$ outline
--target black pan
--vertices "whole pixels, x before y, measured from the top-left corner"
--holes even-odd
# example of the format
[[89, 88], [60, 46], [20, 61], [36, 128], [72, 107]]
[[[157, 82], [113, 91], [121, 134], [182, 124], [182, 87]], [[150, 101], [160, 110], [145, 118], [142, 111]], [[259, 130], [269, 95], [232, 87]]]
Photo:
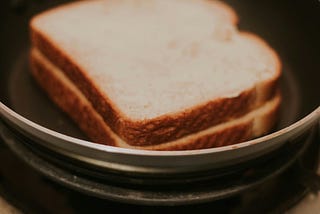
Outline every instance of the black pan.
[[89, 141], [69, 118], [57, 108], [53, 104], [37, 86], [29, 75], [28, 56], [30, 45], [28, 34], [28, 21], [33, 14], [64, 2], [60, 0], [52, 1], [30, 1], [16, 0], [14, 1], [2, 1], [0, 8], [2, 17], [0, 21], [1, 25], [0, 74], [0, 136], [7, 139], [7, 130], [27, 142], [29, 148], [36, 148], [49, 154], [58, 155], [60, 160], [67, 162], [76, 162], [90, 171], [109, 172], [137, 176], [168, 179], [178, 175], [195, 174], [213, 170], [226, 173], [226, 169], [235, 168], [244, 163], [251, 163], [260, 158], [269, 156], [284, 148], [297, 144], [303, 144], [319, 123], [320, 113], [320, 71], [320, 3], [316, 0], [280, 1], [256, 0], [231, 0], [225, 1], [235, 8], [240, 18], [240, 29], [253, 32], [261, 36], [278, 52], [283, 63], [283, 75], [281, 81], [281, 87], [284, 98], [277, 126], [270, 134], [253, 140], [235, 145], [209, 149], [186, 151], [147, 151], [127, 149], [95, 144]]

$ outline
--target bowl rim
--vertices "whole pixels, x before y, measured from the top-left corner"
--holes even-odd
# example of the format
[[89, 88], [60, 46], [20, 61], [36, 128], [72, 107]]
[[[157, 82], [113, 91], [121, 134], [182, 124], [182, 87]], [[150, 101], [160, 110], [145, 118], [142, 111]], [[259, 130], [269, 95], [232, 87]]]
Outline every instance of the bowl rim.
[[174, 151], [162, 151], [144, 150], [127, 148], [123, 148], [100, 144], [70, 136], [66, 135], [45, 127], [34, 122], [21, 115], [13, 110], [7, 106], [2, 102], [0, 102], [0, 117], [6, 119], [11, 122], [15, 125], [21, 127], [24, 131], [26, 127], [30, 128], [36, 132], [32, 134], [39, 133], [44, 133], [52, 138], [74, 144], [74, 145], [101, 151], [110, 153], [125, 154], [129, 155], [156, 156], [185, 156], [225, 152], [231, 150], [237, 149], [241, 149], [262, 143], [282, 136], [282, 135], [290, 133], [299, 128], [303, 128], [308, 127], [313, 124], [317, 122], [317, 120], [320, 125], [320, 106], [316, 107], [313, 111], [299, 120], [284, 128], [261, 137], [256, 138], [251, 140], [236, 144], [214, 148], [192, 150]]

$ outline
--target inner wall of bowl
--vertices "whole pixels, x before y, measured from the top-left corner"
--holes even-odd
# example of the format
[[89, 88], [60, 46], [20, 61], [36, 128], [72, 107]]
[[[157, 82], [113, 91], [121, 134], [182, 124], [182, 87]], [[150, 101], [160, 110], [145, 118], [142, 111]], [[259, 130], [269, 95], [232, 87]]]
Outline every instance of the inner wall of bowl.
[[[280, 129], [289, 125], [303, 117], [319, 106], [319, 88], [318, 84], [320, 77], [320, 73], [315, 71], [320, 70], [320, 62], [317, 57], [318, 50], [320, 49], [319, 32], [316, 27], [320, 25], [320, 19], [313, 19], [316, 13], [315, 6], [305, 1], [298, 1], [294, 3], [289, 0], [279, 2], [266, 0], [260, 1], [249, 0], [245, 2], [230, 0], [228, 3], [235, 8], [240, 18], [240, 29], [254, 32], [262, 37], [278, 52], [283, 63], [283, 75], [281, 81], [281, 87], [283, 98], [278, 125], [276, 129]], [[52, 103], [38, 87], [29, 75], [28, 54], [29, 47], [28, 26], [28, 21], [32, 14], [59, 3], [60, 1], [49, 2], [38, 4], [33, 2], [24, 12], [18, 14], [11, 10], [8, 4], [0, 7], [1, 14], [4, 14], [4, 18], [0, 20], [1, 26], [16, 26], [10, 28], [4, 27], [2, 35], [5, 37], [1, 40], [0, 59], [0, 88], [0, 100], [5, 104], [23, 116], [50, 129], [75, 137], [82, 139], [87, 139], [73, 122]], [[5, 0], [2, 4], [7, 4]], [[314, 22], [309, 22], [311, 18]]]

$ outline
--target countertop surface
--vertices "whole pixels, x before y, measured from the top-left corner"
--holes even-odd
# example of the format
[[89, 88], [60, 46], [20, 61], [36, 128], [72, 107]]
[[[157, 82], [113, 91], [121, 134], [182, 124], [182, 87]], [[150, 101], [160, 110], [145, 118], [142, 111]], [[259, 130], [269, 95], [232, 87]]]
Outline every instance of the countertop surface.
[[[289, 214], [320, 214], [320, 193], [316, 194], [309, 194], [299, 203], [286, 213]], [[12, 205], [5, 199], [1, 197], [0, 198], [0, 208], [1, 214], [23, 214], [20, 210], [16, 208]]]

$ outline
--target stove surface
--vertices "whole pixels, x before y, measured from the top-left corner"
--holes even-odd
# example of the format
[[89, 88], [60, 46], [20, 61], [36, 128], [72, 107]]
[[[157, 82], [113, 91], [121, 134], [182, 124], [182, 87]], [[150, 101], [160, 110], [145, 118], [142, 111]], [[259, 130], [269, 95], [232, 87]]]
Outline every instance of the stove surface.
[[117, 212], [152, 213], [172, 213], [183, 212], [212, 213], [213, 210], [216, 213], [282, 213], [288, 210], [292, 213], [320, 213], [320, 198], [316, 191], [319, 187], [320, 182], [318, 177], [312, 178], [312, 176], [301, 176], [300, 163], [306, 166], [306, 170], [303, 174], [314, 173], [307, 169], [311, 169], [318, 165], [318, 160], [319, 142], [313, 142], [303, 156], [287, 170], [274, 178], [267, 181], [252, 190], [243, 193], [229, 198], [208, 203], [192, 205], [178, 206], [147, 206], [126, 204], [100, 199], [69, 189], [46, 178], [19, 158], [2, 142], [0, 144], [0, 193], [3, 199], [0, 200], [0, 208], [3, 212], [10, 213], [33, 213], [37, 214], [54, 213], [63, 213], [67, 214], [76, 213], [98, 213], [102, 211], [107, 211], [112, 213]]

